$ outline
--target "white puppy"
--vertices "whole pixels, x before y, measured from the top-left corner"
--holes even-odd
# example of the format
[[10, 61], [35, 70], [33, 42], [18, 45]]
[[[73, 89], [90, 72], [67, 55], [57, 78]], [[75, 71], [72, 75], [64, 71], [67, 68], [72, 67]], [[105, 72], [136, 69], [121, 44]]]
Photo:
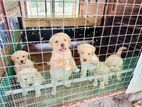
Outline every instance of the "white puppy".
[[[98, 79], [100, 82], [100, 86], [99, 84], [100, 89], [102, 89], [106, 87], [104, 86], [108, 84], [108, 80], [109, 76], [108, 75], [110, 71], [109, 67], [104, 63], [106, 62], [100, 62], [96, 64], [94, 71], [94, 77], [95, 75], [94, 80], [94, 86], [98, 86]], [[96, 76], [99, 76], [97, 79]]]
[[77, 50], [78, 48], [78, 52], [80, 56], [81, 68], [81, 74], [82, 72], [81, 78], [82, 78], [86, 77], [87, 71], [93, 70], [95, 66], [93, 66], [99, 62], [99, 59], [95, 53], [96, 49], [95, 47], [89, 44], [85, 43], [86, 44], [82, 44], [78, 45]]
[[50, 60], [50, 64], [51, 68], [50, 69], [51, 81], [53, 85], [54, 85], [51, 93], [54, 95], [56, 94], [56, 83], [60, 80], [64, 81], [65, 82], [65, 86], [68, 87], [71, 85], [66, 83], [66, 82], [69, 78], [72, 72], [79, 72], [79, 69], [77, 67], [73, 58], [70, 50], [69, 47], [71, 44], [71, 40], [69, 36], [67, 34], [63, 33], [57, 33], [51, 37], [49, 41], [49, 42], [53, 48], [52, 55]]
[[[39, 87], [44, 81], [44, 79], [40, 73], [41, 72], [36, 71], [38, 70], [34, 68], [25, 68], [23, 69], [19, 72], [16, 74], [17, 80], [20, 84], [21, 87], [27, 89], [25, 88], [34, 87]], [[41, 93], [40, 89], [36, 89], [35, 92], [35, 96], [38, 97], [42, 94]], [[21, 93], [25, 96], [27, 93], [28, 92], [25, 92]]]
[[127, 48], [125, 47], [120, 47], [117, 52], [116, 54], [110, 55], [108, 58], [107, 57], [105, 62], [107, 66], [109, 66], [111, 71], [115, 73], [117, 79], [120, 80], [121, 80], [120, 75], [121, 77], [121, 72], [120, 74], [122, 67], [123, 69], [123, 58], [122, 60], [121, 55], [123, 50], [127, 50]]
[[16, 51], [11, 57], [12, 61], [14, 61], [15, 65], [14, 64], [14, 69], [16, 73], [16, 74], [22, 70], [22, 69], [27, 68], [34, 68], [34, 65], [32, 61], [28, 59], [29, 53], [25, 51], [19, 50], [21, 51]]

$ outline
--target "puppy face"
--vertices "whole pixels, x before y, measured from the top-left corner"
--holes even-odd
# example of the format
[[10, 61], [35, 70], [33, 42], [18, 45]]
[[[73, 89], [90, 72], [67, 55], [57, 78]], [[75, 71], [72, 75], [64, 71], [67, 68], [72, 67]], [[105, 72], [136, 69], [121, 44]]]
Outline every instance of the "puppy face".
[[90, 60], [91, 56], [94, 54], [96, 49], [94, 49], [96, 48], [89, 44], [82, 44], [77, 47], [78, 51], [79, 54], [81, 59], [85, 62], [88, 62], [86, 61]]
[[69, 36], [67, 34], [63, 33], [57, 33], [51, 37], [49, 41], [49, 42], [52, 46], [54, 51], [55, 50], [58, 51], [63, 52], [68, 49], [69, 49], [70, 43], [71, 45], [71, 40]]
[[25, 51], [18, 51], [16, 52], [11, 56], [11, 60], [15, 62], [14, 63], [21, 65], [26, 63], [26, 62], [28, 58], [29, 53]]

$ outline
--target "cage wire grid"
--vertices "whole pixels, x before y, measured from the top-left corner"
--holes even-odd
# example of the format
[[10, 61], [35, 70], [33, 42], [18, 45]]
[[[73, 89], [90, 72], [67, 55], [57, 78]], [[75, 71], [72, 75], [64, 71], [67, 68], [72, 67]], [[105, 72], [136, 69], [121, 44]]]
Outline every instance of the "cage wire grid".
[[[78, 0], [34, 0], [36, 1], [28, 0], [3, 0], [1, 5], [3, 5], [3, 9], [5, 12], [1, 17], [6, 20], [5, 22], [8, 29], [0, 29], [0, 32], [9, 32], [9, 42], [3, 42], [3, 47], [1, 50], [1, 56], [0, 56], [2, 63], [0, 67], [1, 72], [3, 70], [5, 74], [1, 79], [0, 92], [0, 106], [5, 107], [45, 107], [62, 106], [76, 101], [80, 101], [84, 99], [90, 99], [94, 97], [112, 93], [124, 89], [126, 89], [131, 79], [134, 70], [142, 50], [141, 45], [142, 47], [142, 22], [140, 21], [142, 18], [142, 5], [141, 1], [135, 0], [134, 1], [128, 0], [124, 1], [120, 0], [115, 2], [100, 0], [97, 1], [93, 0], [88, 1]], [[57, 91], [56, 95], [52, 95], [51, 92], [53, 85], [51, 82], [49, 71], [50, 72], [49, 68], [46, 67], [47, 59], [44, 58], [48, 56], [48, 62], [51, 55], [51, 47], [49, 44], [49, 38], [44, 38], [48, 36], [50, 37], [58, 32], [65, 32], [70, 36], [72, 41], [75, 45], [71, 47], [72, 54], [78, 67], [80, 68], [79, 56], [77, 52], [76, 44], [79, 42], [83, 43], [88, 42], [94, 46], [95, 46], [97, 55], [103, 62], [108, 56], [113, 54], [117, 51], [119, 47], [124, 46], [128, 48], [122, 55], [123, 61], [124, 61], [123, 68], [121, 72], [121, 81], [117, 81], [112, 72], [106, 75], [110, 77], [109, 79], [109, 83], [103, 90], [98, 86], [94, 86], [93, 83], [94, 78], [101, 78], [102, 75], [94, 75], [89, 72], [85, 78], [80, 78], [81, 72], [72, 74], [68, 83], [71, 83], [71, 87], [68, 88], [64, 86], [64, 82], [61, 81], [57, 83]], [[33, 61], [35, 65], [40, 65], [36, 67], [38, 68], [40, 66], [41, 69], [39, 71], [45, 79], [45, 82], [41, 86], [37, 87], [28, 87], [24, 89], [20, 87], [13, 69], [14, 65], [10, 60], [11, 55], [18, 50], [24, 50], [25, 48], [30, 54], [29, 59]], [[25, 18], [29, 17], [26, 12], [28, 12], [25, 5], [27, 2], [34, 3], [36, 10], [34, 11], [38, 15], [33, 15], [32, 17], [37, 19], [37, 25], [34, 27], [12, 28], [9, 18], [12, 17], [18, 18], [19, 16], [24, 22]], [[67, 26], [66, 21], [67, 16], [65, 12], [66, 8], [66, 3], [74, 5], [73, 9], [75, 12], [78, 8], [78, 15], [74, 16], [72, 11], [72, 16], [69, 17], [73, 19], [72, 25]], [[56, 8], [55, 3], [61, 5], [62, 11], [60, 16], [61, 26], [55, 26], [54, 21], [57, 17], [55, 11]], [[46, 11], [48, 2], [50, 2], [50, 7], [51, 15], [49, 18], [46, 14], [41, 16], [39, 11], [41, 7], [40, 3], [43, 3], [45, 6], [45, 13]], [[84, 11], [88, 12], [90, 8], [88, 7], [95, 4], [96, 8], [93, 14], [86, 13], [81, 16], [81, 11], [80, 9], [81, 3], [85, 3], [86, 7]], [[41, 26], [41, 21], [43, 17], [48, 19], [50, 19], [50, 26]], [[14, 7], [13, 4], [17, 4], [18, 10], [18, 14], [9, 14], [10, 8]], [[76, 18], [79, 18], [83, 16], [84, 20], [81, 26], [76, 26]], [[40, 97], [35, 97], [35, 90], [40, 89], [42, 94]], [[40, 47], [39, 51], [31, 51], [32, 45]], [[102, 17], [102, 23], [98, 25], [94, 25], [99, 21], [95, 18]], [[14, 32], [18, 32], [18, 36], [21, 36], [20, 40], [16, 40], [16, 36]], [[88, 26], [88, 20], [92, 20], [93, 17], [93, 25]], [[113, 12], [109, 13], [110, 8], [113, 4], [114, 8]], [[5, 47], [13, 47], [8, 53]], [[99, 13], [102, 8], [99, 6], [102, 5], [104, 9], [102, 14]], [[24, 92], [29, 92], [26, 96], [21, 95]], [[118, 9], [122, 5], [123, 9], [118, 11]], [[43, 44], [49, 50], [44, 50]], [[128, 7], [131, 7], [131, 10], [127, 11]], [[38, 39], [33, 38], [36, 35]], [[37, 58], [36, 60], [33, 58]], [[16, 23], [19, 24], [19, 22]]]

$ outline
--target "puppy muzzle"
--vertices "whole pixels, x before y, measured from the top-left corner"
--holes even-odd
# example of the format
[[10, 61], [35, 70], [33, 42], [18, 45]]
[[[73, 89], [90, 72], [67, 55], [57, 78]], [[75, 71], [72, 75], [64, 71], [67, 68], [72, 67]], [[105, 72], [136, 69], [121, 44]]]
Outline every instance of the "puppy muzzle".
[[83, 59], [84, 62], [88, 61], [86, 60], [88, 59]]
[[19, 62], [22, 64], [25, 62], [22, 60]]
[[61, 47], [64, 48], [65, 44], [64, 46], [64, 42], [63, 44], [62, 42]]
[[32, 83], [30, 84], [28, 85], [31, 86], [34, 84]]

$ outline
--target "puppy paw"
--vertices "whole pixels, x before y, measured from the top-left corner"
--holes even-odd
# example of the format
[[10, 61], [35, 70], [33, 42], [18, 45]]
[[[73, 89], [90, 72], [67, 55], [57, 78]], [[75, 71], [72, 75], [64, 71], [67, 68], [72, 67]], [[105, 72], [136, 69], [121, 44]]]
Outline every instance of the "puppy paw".
[[109, 83], [105, 83], [105, 86], [109, 85]]
[[21, 94], [23, 95], [21, 96], [25, 96], [29, 93], [25, 92]]
[[87, 77], [85, 75], [80, 75], [82, 76], [79, 78], [83, 79]]
[[105, 87], [105, 84], [104, 83], [100, 83], [100, 84], [99, 88], [102, 89], [106, 88]]
[[41, 96], [41, 92], [40, 91], [36, 91], [35, 94], [36, 97], [40, 97]]
[[116, 79], [119, 81], [121, 81], [121, 77], [120, 77]]
[[77, 67], [72, 70], [77, 73], [78, 72], [81, 70], [79, 69]]
[[51, 94], [54, 95], [56, 94], [56, 89], [52, 89]]
[[98, 82], [96, 81], [94, 81], [93, 86], [97, 87], [98, 86]]
[[106, 87], [104, 86], [100, 86], [100, 89], [104, 89]]
[[67, 88], [72, 86], [70, 85], [72, 84], [65, 84], [65, 85]]

